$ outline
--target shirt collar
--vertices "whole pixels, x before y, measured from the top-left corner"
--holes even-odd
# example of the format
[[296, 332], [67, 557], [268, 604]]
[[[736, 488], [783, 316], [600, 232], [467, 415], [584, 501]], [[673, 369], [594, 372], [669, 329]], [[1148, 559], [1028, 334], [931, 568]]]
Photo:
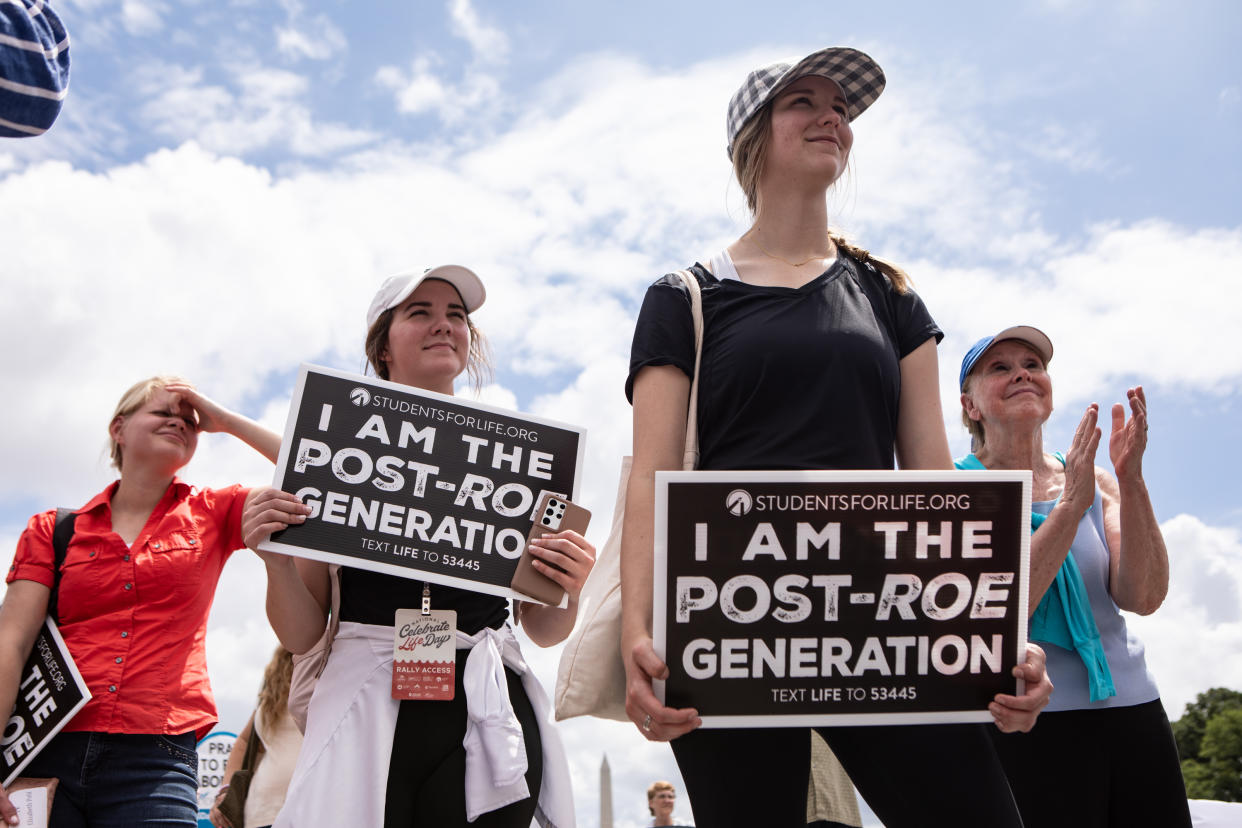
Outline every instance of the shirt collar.
[[[85, 514], [100, 508], [106, 509], [109, 515], [111, 510], [110, 506], [112, 498], [119, 486], [120, 479], [114, 481], [82, 507], [75, 512], [79, 514]], [[161, 500], [161, 504], [170, 499], [180, 500], [192, 492], [192, 486], [175, 476]]]

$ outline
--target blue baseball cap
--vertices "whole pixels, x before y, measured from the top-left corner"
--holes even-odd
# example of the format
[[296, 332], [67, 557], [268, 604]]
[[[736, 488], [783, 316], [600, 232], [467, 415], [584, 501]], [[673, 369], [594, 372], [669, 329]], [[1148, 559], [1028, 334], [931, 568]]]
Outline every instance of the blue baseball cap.
[[963, 390], [965, 380], [976, 363], [992, 345], [1005, 340], [1019, 340], [1033, 348], [1047, 366], [1053, 356], [1053, 347], [1049, 337], [1038, 329], [1031, 326], [1019, 325], [1006, 328], [997, 334], [983, 337], [975, 343], [963, 358], [959, 378], [959, 390]]

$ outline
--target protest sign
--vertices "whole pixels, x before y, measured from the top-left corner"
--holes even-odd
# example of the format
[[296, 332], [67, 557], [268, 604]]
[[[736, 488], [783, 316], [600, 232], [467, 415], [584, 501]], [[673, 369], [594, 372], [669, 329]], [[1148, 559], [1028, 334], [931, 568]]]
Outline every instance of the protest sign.
[[197, 743], [196, 750], [199, 765], [197, 791], [198, 823], [199, 828], [215, 828], [210, 820], [210, 813], [218, 793], [224, 782], [224, 773], [229, 756], [236, 740], [236, 734], [226, 730], [217, 730], [210, 733]]
[[48, 616], [39, 632], [22, 671], [14, 708], [0, 740], [0, 776], [6, 789], [29, 763], [92, 696], [71, 657], [55, 623]]
[[705, 727], [822, 725], [990, 721], [987, 705], [997, 692], [1022, 692], [1010, 671], [1024, 656], [1027, 630], [1030, 472], [831, 472], [827, 471], [741, 472], [657, 472], [653, 638], [671, 674], [654, 689], [667, 706], [697, 708]]
[[507, 597], [520, 597], [510, 586], [534, 516], [533, 510], [545, 490], [573, 499], [578, 487], [583, 459], [584, 429], [498, 407], [363, 376], [303, 364], [298, 378], [273, 485], [300, 497], [313, 511], [305, 522], [277, 533], [260, 548]]

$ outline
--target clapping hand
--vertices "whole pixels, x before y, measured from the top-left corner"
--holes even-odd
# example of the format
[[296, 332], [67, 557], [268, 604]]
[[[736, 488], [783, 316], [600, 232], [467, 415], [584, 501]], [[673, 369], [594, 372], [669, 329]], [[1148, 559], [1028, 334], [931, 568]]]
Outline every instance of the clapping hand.
[[1126, 419], [1124, 406], [1119, 403], [1112, 406], [1112, 428], [1110, 437], [1109, 452], [1116, 476], [1120, 480], [1132, 480], [1142, 478], [1142, 459], [1146, 448], [1148, 425], [1145, 394], [1141, 385], [1127, 390], [1127, 397], [1131, 411], [1130, 419]]

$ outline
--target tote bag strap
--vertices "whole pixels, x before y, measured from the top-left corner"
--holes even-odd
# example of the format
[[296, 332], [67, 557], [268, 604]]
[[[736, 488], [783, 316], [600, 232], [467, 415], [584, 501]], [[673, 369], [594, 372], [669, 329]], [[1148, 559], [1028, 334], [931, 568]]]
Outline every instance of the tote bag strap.
[[689, 396], [683, 466], [683, 470], [692, 470], [697, 467], [699, 454], [698, 449], [697, 405], [703, 338], [703, 319], [701, 290], [697, 277], [688, 270], [680, 270], [675, 273], [685, 284], [690, 296], [695, 343], [695, 356], [694, 371]]

